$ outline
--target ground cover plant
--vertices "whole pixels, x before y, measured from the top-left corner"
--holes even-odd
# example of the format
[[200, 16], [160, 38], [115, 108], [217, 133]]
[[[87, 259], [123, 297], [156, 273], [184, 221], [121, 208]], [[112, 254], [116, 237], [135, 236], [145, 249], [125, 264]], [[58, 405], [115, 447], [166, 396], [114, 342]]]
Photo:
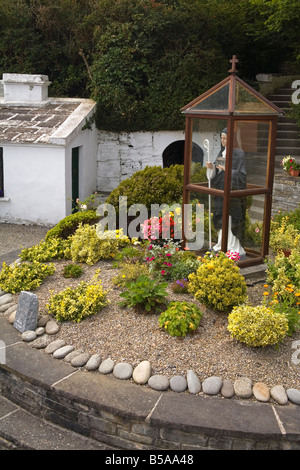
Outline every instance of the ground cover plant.
[[0, 288], [4, 291], [11, 293], [20, 292], [24, 290], [35, 290], [40, 286], [47, 276], [49, 276], [54, 273], [55, 269], [54, 264], [44, 264], [34, 260], [32, 262], [12, 265], [3, 264], [0, 276]]

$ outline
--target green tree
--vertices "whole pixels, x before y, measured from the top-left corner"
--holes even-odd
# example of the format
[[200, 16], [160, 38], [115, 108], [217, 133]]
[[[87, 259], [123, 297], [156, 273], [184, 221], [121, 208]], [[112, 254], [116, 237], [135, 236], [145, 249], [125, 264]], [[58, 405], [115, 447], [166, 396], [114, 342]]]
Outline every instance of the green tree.
[[[181, 127], [185, 124], [179, 109], [204, 91], [223, 75], [225, 59], [220, 52], [220, 48], [214, 39], [213, 29], [209, 25], [205, 15], [200, 8], [180, 2], [170, 2], [156, 3], [152, 1], [134, 0], [119, 0], [116, 4], [116, 10], [110, 9], [112, 3], [105, 0], [100, 0], [97, 6], [105, 11], [106, 25], [100, 21], [96, 33], [98, 47], [93, 57], [92, 73], [93, 79], [93, 95], [99, 104], [97, 122], [99, 127], [115, 130], [125, 130], [172, 129]], [[98, 11], [98, 18], [105, 14]]]

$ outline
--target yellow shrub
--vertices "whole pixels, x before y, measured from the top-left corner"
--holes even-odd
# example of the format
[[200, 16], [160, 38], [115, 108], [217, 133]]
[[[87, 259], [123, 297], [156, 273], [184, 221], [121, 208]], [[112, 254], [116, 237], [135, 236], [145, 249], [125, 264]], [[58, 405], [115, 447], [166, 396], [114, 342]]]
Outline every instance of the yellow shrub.
[[251, 347], [261, 347], [271, 345], [275, 345], [284, 339], [288, 331], [288, 320], [285, 314], [274, 312], [272, 309], [262, 305], [258, 306], [252, 306], [245, 304], [240, 306], [234, 307], [228, 318], [228, 330], [233, 338]]
[[189, 284], [188, 291], [201, 303], [210, 308], [222, 311], [230, 311], [232, 307], [240, 304], [244, 302], [246, 297], [246, 283], [244, 277], [240, 274], [239, 269], [235, 264], [233, 260], [229, 259], [224, 253], [219, 253], [218, 256], [207, 254], [201, 259], [201, 263], [196, 273], [189, 275]]

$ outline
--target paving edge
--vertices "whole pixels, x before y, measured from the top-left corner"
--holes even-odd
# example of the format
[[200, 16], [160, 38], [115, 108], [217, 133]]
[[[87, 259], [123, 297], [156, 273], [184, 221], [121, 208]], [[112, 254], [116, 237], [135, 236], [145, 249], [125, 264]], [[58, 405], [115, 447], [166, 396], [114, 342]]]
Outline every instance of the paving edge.
[[293, 404], [283, 406], [256, 402], [247, 400], [194, 395], [188, 393], [160, 392], [127, 380], [123, 380], [82, 369], [74, 369], [71, 365], [49, 356], [19, 340], [10, 324], [10, 328], [4, 328], [4, 339], [6, 346], [6, 363], [0, 365], [0, 379], [2, 395], [37, 417], [88, 438], [116, 449], [149, 450], [153, 449], [194, 450], [257, 450], [300, 450], [300, 407]]

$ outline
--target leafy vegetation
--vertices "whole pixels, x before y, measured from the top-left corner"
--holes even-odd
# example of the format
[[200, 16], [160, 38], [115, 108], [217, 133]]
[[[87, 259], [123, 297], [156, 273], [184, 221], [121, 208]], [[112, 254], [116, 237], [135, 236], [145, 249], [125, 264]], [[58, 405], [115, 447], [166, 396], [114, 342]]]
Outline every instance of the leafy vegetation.
[[258, 72], [277, 72], [281, 63], [287, 58], [296, 68], [300, 61], [298, 31], [295, 25], [299, 23], [300, 15], [299, 3], [294, 0], [213, 0], [116, 0], [0, 0], [0, 69], [2, 73], [41, 73], [49, 75], [52, 96], [93, 97], [99, 105], [95, 121], [99, 128], [118, 131], [176, 129], [184, 127], [184, 119], [180, 112], [181, 107], [225, 77], [228, 69], [228, 61], [234, 52], [240, 60], [238, 68], [242, 78], [252, 82]]

